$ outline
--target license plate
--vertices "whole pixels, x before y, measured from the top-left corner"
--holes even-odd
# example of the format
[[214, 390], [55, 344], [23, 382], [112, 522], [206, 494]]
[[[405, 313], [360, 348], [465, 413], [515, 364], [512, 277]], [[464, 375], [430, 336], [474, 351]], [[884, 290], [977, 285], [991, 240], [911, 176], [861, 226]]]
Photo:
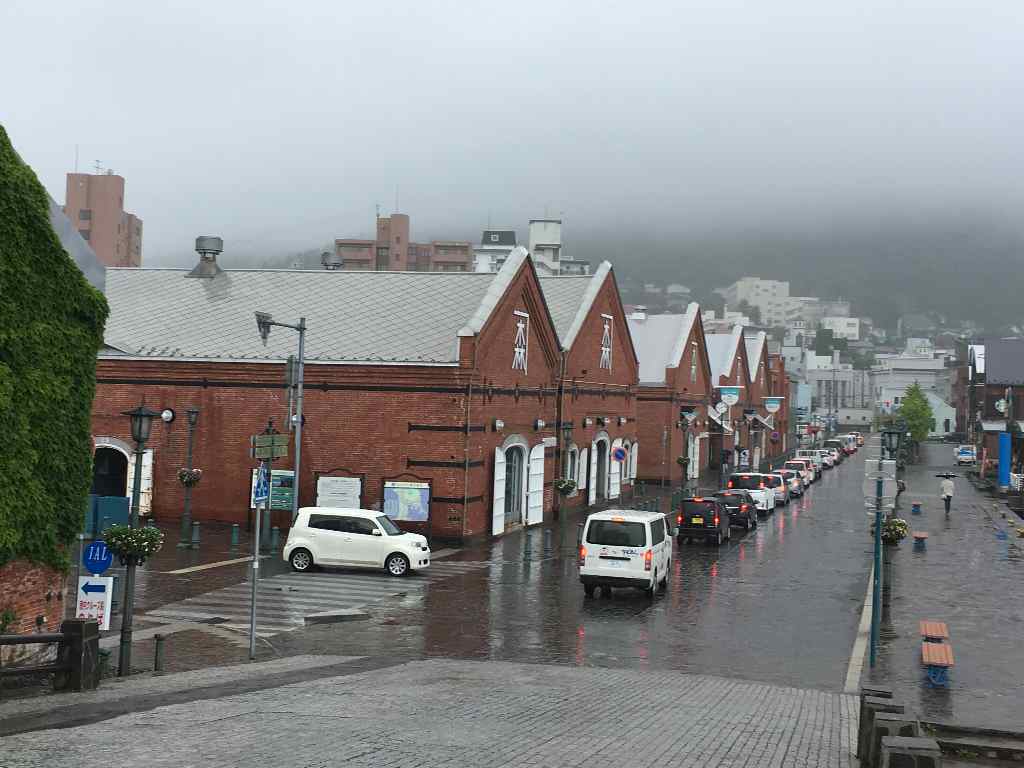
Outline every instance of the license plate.
[[608, 561], [603, 561], [603, 566], [611, 568], [623, 568], [625, 561], [617, 560], [606, 560]]
[[696, 525], [703, 525], [704, 523], [704, 518], [700, 517], [695, 517], [691, 519], [691, 524]]

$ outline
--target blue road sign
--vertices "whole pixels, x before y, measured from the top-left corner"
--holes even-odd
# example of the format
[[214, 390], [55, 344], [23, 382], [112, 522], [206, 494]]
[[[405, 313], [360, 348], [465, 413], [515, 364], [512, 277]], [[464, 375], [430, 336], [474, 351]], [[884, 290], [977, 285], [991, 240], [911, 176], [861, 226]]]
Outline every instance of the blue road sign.
[[268, 474], [265, 464], [261, 464], [258, 471], [257, 476], [256, 485], [253, 497], [255, 502], [259, 503], [268, 501], [270, 494], [270, 490]]
[[83, 550], [83, 564], [88, 571], [94, 575], [99, 575], [106, 571], [111, 565], [113, 560], [113, 555], [103, 540], [96, 540]]
[[82, 592], [87, 594], [94, 593], [102, 593], [106, 592], [106, 585], [101, 583], [97, 584], [93, 584], [88, 581], [82, 585]]

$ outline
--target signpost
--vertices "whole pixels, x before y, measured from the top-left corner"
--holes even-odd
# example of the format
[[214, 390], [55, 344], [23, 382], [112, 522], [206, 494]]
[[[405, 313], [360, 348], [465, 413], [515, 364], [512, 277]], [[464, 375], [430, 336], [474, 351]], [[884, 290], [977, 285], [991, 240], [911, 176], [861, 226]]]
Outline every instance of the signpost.
[[90, 574], [98, 576], [105, 572], [111, 566], [113, 559], [113, 555], [103, 540], [94, 540], [84, 551], [82, 557], [82, 563]]
[[113, 584], [114, 577], [80, 576], [78, 582], [78, 590], [76, 596], [76, 618], [97, 620], [100, 630], [109, 630], [110, 621]]
[[271, 463], [273, 459], [287, 456], [289, 436], [277, 433], [270, 420], [264, 432], [251, 437], [251, 457], [260, 461], [252, 494], [255, 512], [251, 575], [250, 637], [249, 650], [250, 661], [256, 658], [256, 613], [257, 581], [259, 566], [259, 557], [261, 545], [261, 519], [268, 506], [270, 498], [271, 474]]

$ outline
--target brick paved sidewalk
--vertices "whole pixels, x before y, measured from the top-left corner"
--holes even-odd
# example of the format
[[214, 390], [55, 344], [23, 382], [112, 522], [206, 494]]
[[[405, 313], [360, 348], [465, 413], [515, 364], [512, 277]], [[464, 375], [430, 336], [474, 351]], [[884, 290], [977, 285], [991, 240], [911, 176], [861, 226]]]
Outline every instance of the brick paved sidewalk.
[[436, 659], [413, 662], [342, 677], [330, 677], [221, 698], [174, 705], [74, 728], [5, 736], [2, 763], [5, 768], [81, 766], [101, 755], [105, 766], [292, 766], [504, 766], [612, 768], [650, 766], [739, 766], [811, 768], [855, 765], [857, 706], [856, 697], [696, 675]]

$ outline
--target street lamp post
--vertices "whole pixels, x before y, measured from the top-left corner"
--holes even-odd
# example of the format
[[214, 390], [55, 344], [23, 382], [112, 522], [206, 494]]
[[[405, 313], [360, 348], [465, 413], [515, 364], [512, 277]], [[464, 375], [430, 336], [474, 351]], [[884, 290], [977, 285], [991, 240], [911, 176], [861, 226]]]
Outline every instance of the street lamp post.
[[299, 335], [296, 390], [296, 413], [291, 418], [291, 425], [295, 431], [293, 492], [292, 507], [292, 524], [297, 517], [299, 502], [303, 409], [304, 365], [304, 349], [306, 326], [305, 317], [300, 317], [298, 324], [290, 324], [273, 321], [271, 314], [260, 312], [255, 312], [257, 324], [264, 345], [266, 345], [272, 327], [277, 326], [294, 329]]
[[[153, 419], [160, 415], [158, 411], [153, 410], [142, 404], [138, 408], [122, 413], [130, 417], [132, 437], [136, 444], [132, 499], [129, 521], [129, 528], [139, 528], [139, 515], [143, 460], [145, 444], [149, 438]], [[130, 556], [127, 561], [122, 608], [122, 617], [118, 666], [118, 676], [131, 675], [132, 628], [136, 562], [134, 556]]]
[[[184, 505], [180, 541], [178, 545], [179, 549], [191, 547], [191, 527], [192, 523], [191, 504], [192, 482], [184, 484]], [[188, 432], [187, 439], [186, 468], [190, 473], [193, 468], [193, 454], [194, 434], [200, 410], [194, 406], [187, 409]]]
[[870, 667], [874, 667], [876, 663], [881, 615], [882, 544], [883, 497], [884, 479], [883, 472], [885, 455], [888, 450], [890, 458], [895, 458], [899, 451], [905, 429], [889, 426], [882, 430], [880, 437], [880, 452], [878, 462], [878, 476], [876, 480], [875, 524], [872, 599], [872, 614], [870, 640]]

